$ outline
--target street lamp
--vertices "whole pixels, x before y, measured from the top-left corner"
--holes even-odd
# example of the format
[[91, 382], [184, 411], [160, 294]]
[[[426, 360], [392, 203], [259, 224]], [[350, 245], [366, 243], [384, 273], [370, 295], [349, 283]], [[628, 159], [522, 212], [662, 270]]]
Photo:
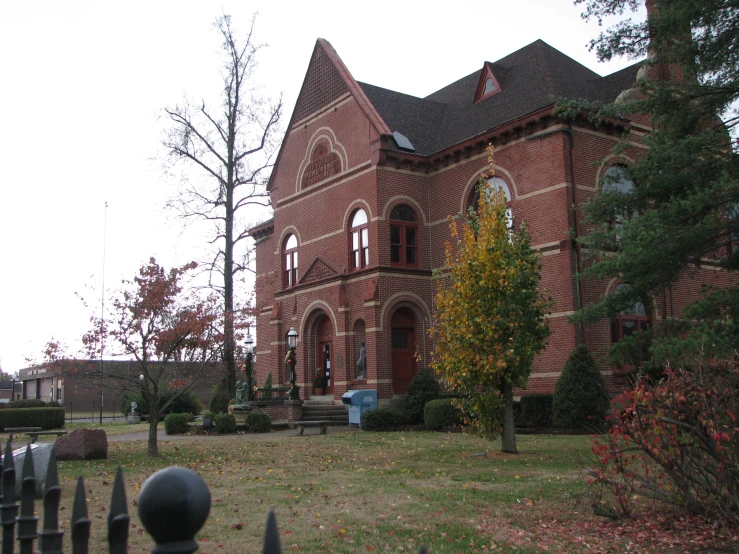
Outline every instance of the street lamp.
[[254, 340], [247, 328], [247, 335], [245, 339], [246, 353], [244, 367], [244, 371], [246, 374], [246, 385], [247, 393], [246, 397], [248, 401], [254, 401], [253, 380], [253, 350]]
[[296, 350], [298, 334], [294, 327], [291, 327], [287, 334], [288, 346], [288, 352], [285, 361], [289, 369], [291, 387], [289, 395], [291, 399], [295, 400], [299, 399], [299, 388], [296, 384], [296, 373], [295, 369], [296, 363]]

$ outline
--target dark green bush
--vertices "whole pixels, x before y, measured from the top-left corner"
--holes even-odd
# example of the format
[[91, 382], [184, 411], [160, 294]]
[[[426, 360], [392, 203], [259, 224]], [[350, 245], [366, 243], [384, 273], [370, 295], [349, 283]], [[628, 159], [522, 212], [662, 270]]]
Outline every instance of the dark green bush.
[[522, 396], [520, 401], [521, 409], [520, 419], [521, 423], [528, 424], [538, 427], [546, 427], [552, 422], [552, 395], [548, 394], [532, 394], [530, 395]]
[[272, 384], [273, 380], [271, 371], [269, 372], [265, 381], [262, 393], [261, 398], [265, 400], [269, 400], [273, 398]]
[[170, 413], [165, 417], [164, 422], [165, 431], [167, 435], [178, 434], [183, 434], [188, 432], [189, 428], [187, 414], [181, 413]]
[[452, 404], [453, 398], [443, 398], [428, 402], [425, 406], [424, 411], [424, 423], [426, 427], [432, 430], [438, 430], [444, 427], [460, 425], [461, 421], [458, 410]]
[[235, 417], [231, 414], [225, 413], [221, 413], [215, 416], [214, 421], [215, 428], [218, 434], [232, 434], [236, 432], [236, 421]]
[[378, 430], [387, 429], [400, 426], [407, 424], [407, 418], [405, 413], [399, 409], [391, 408], [382, 408], [363, 412], [361, 416], [361, 427], [365, 430]]
[[429, 371], [421, 371], [416, 374], [407, 386], [404, 402], [404, 409], [409, 423], [414, 424], [423, 422], [424, 414], [424, 407], [427, 402], [440, 398], [441, 394], [439, 383], [433, 374]]
[[209, 404], [209, 410], [214, 413], [217, 414], [227, 413], [229, 404], [230, 396], [226, 390], [216, 389], [211, 397]]
[[272, 428], [271, 418], [268, 414], [261, 412], [251, 412], [245, 416], [245, 425], [246, 431], [254, 433], [261, 433], [270, 432]]
[[56, 407], [59, 407], [59, 405], [56, 401], [48, 404], [42, 400], [38, 399], [21, 399], [19, 400], [13, 401], [6, 403], [0, 403], [0, 409], [27, 408]]
[[121, 396], [121, 410], [124, 416], [130, 415], [131, 409], [131, 403], [136, 402], [137, 406], [136, 413], [140, 415], [148, 415], [148, 404], [140, 393], [126, 392]]
[[[197, 396], [188, 391], [179, 395], [160, 415], [161, 416], [171, 413], [188, 413], [195, 415], [200, 412], [202, 404]], [[124, 415], [130, 414], [131, 403], [136, 401], [137, 405], [136, 412], [141, 415], [148, 415], [150, 411], [148, 403], [143, 395], [138, 392], [125, 392], [121, 398], [121, 410]], [[160, 409], [179, 392], [178, 389], [166, 389], [160, 395], [157, 403]]]
[[556, 384], [553, 399], [553, 415], [555, 423], [560, 426], [574, 428], [586, 426], [601, 426], [609, 406], [609, 399], [605, 389], [603, 378], [592, 357], [587, 347], [581, 343], [572, 351]]
[[39, 407], [37, 408], [23, 408], [0, 410], [0, 428], [17, 427], [40, 427], [43, 429], [51, 429], [64, 427], [65, 423], [65, 413], [64, 408], [43, 408]]

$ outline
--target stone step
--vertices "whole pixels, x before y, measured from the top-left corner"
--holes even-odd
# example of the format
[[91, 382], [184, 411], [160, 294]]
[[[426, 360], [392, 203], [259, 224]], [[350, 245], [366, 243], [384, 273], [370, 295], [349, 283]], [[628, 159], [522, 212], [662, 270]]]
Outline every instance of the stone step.
[[300, 421], [328, 421], [328, 424], [334, 426], [344, 425], [348, 425], [349, 419], [348, 421], [348, 416], [344, 417], [332, 416], [327, 417], [321, 417], [315, 418], [307, 417], [303, 417]]

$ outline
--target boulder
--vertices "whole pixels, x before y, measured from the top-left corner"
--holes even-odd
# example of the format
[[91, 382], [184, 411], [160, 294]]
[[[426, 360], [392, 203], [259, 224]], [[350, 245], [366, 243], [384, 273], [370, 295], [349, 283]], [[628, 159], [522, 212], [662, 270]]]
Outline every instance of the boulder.
[[[38, 443], [29, 445], [32, 450], [35, 480], [35, 498], [42, 499], [43, 489], [45, 485], [48, 468], [53, 445], [45, 443]], [[13, 456], [15, 471], [16, 491], [17, 499], [20, 499], [23, 467], [26, 455], [27, 447], [23, 447], [13, 451]]]
[[54, 452], [57, 460], [69, 461], [80, 460], [107, 459], [107, 453], [108, 447], [107, 436], [104, 430], [100, 429], [78, 429], [65, 436], [60, 437], [54, 444]]

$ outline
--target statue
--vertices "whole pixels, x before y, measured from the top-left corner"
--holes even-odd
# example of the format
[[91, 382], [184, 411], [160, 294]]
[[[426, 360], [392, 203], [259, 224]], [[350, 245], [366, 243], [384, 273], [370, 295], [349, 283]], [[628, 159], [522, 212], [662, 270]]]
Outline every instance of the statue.
[[357, 378], [366, 378], [366, 356], [365, 341], [361, 341], [360, 344], [358, 359], [356, 364], [357, 370]]
[[245, 403], [244, 393], [247, 389], [247, 382], [243, 382], [239, 380], [236, 383], [236, 405], [240, 405]]

